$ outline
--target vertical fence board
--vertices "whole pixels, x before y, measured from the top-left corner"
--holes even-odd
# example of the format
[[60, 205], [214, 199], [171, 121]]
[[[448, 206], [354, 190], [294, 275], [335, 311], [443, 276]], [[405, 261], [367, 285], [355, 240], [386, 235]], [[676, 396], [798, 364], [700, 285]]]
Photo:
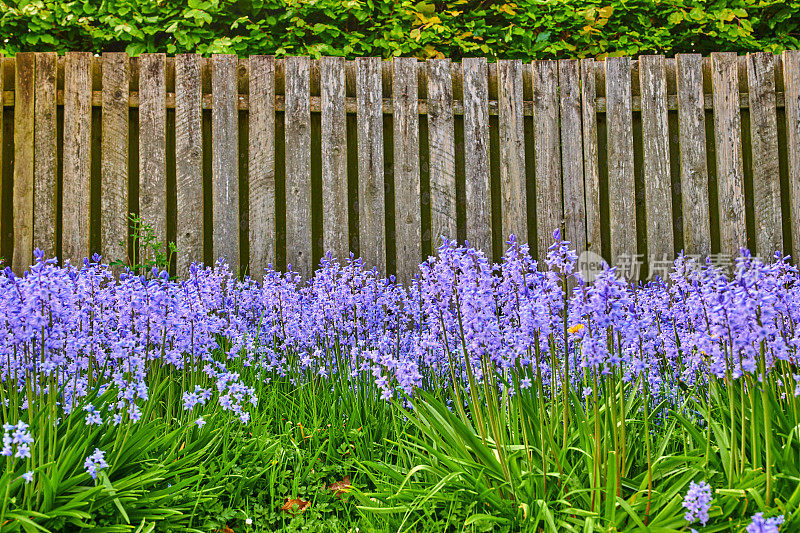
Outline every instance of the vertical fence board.
[[599, 175], [596, 95], [596, 78], [595, 73], [596, 63], [594, 59], [582, 59], [580, 63], [581, 73], [581, 107], [585, 201], [587, 250], [599, 255], [602, 253], [601, 238], [600, 209], [600, 192]]
[[611, 259], [612, 264], [616, 264], [621, 257], [637, 253], [634, 169], [632, 126], [631, 69], [631, 59], [627, 57], [606, 58], [605, 64], [608, 132], [608, 171]]
[[367, 267], [377, 267], [380, 272], [384, 270], [386, 253], [385, 240], [385, 215], [384, 211], [385, 199], [383, 171], [383, 140], [381, 59], [376, 57], [361, 57], [356, 59], [357, 129], [358, 127], [358, 190], [359, 240], [360, 254]]
[[736, 256], [740, 248], [747, 245], [745, 218], [743, 157], [742, 152], [737, 63], [737, 56], [735, 52], [711, 53], [716, 159], [720, 225], [720, 252], [732, 256]]
[[123, 261], [128, 259], [127, 247], [128, 231], [128, 174], [129, 110], [128, 106], [130, 75], [130, 65], [128, 55], [123, 52], [105, 52], [102, 56], [102, 129], [101, 160], [101, 242], [100, 247], [104, 262]]
[[346, 93], [345, 62], [342, 57], [323, 57], [320, 62], [321, 74], [321, 103], [323, 218], [323, 250], [332, 252], [335, 257], [342, 261], [347, 260], [349, 253], [348, 182], [347, 178], [346, 113], [345, 105]]
[[91, 179], [91, 91], [92, 87], [91, 72], [92, 53], [88, 52], [67, 52], [65, 56], [64, 93], [63, 176], [62, 211], [62, 260], [68, 260], [74, 265], [80, 265], [83, 258], [88, 257], [90, 252], [90, 201]]
[[18, 53], [15, 59], [15, 98], [14, 121], [14, 183], [13, 200], [14, 236], [13, 269], [19, 276], [32, 262], [34, 220], [34, 91], [35, 53]]
[[223, 258], [229, 265], [232, 271], [239, 271], [239, 202], [237, 149], [238, 145], [237, 76], [238, 61], [236, 55], [214, 54], [212, 58], [212, 191], [213, 235], [212, 246], [214, 259]]
[[167, 237], [166, 228], [166, 97], [165, 53], [143, 54], [139, 57], [139, 213], [142, 220], [152, 226], [156, 238], [166, 246]]
[[56, 68], [57, 54], [53, 52], [36, 53], [35, 68], [34, 178], [34, 248], [40, 248], [48, 258], [56, 256], [57, 208], [57, 143], [56, 120]]
[[486, 58], [464, 58], [462, 63], [463, 73], [465, 176], [466, 216], [466, 237], [472, 246], [482, 251], [491, 259], [492, 247], [492, 230], [491, 193], [489, 162], [489, 124], [488, 101], [488, 66]]
[[498, 60], [498, 107], [500, 155], [501, 204], [502, 234], [504, 239], [512, 234], [516, 236], [517, 242], [528, 243], [526, 183], [524, 139], [522, 79], [522, 62], [518, 60]]
[[249, 59], [249, 201], [249, 273], [255, 279], [262, 280], [265, 268], [276, 263], [275, 134], [275, 56], [253, 55]]
[[176, 80], [176, 102], [175, 121], [177, 222], [176, 245], [178, 251], [177, 270], [178, 274], [185, 274], [192, 262], [203, 262], [203, 208], [203, 166], [201, 58], [196, 54], [179, 54], [175, 58]]
[[286, 125], [286, 156], [286, 259], [293, 269], [305, 277], [310, 277], [312, 270], [311, 174], [310, 159], [311, 142], [310, 127], [310, 61], [308, 57], [287, 57], [285, 61]]
[[456, 238], [455, 144], [454, 139], [454, 123], [452, 89], [452, 79], [449, 59], [428, 59], [427, 64], [428, 86], [428, 118], [430, 170], [431, 235], [433, 249], [440, 245], [442, 236], [452, 240]]
[[646, 234], [649, 257], [656, 261], [671, 260], [674, 256], [674, 246], [672, 220], [672, 203], [667, 106], [667, 90], [665, 57], [660, 55], [640, 56], [639, 65], [643, 136], [643, 151], [646, 217]]
[[408, 282], [418, 270], [418, 266], [422, 258], [419, 145], [418, 90], [417, 61], [415, 58], [393, 58], [392, 64], [393, 132], [396, 244], [396, 268], [398, 280]]
[[564, 220], [565, 238], [570, 241], [578, 254], [586, 250], [586, 219], [582, 135], [581, 128], [580, 64], [578, 60], [559, 60], [558, 80], [560, 92], [561, 149], [562, 191], [564, 210]]
[[793, 248], [791, 252], [794, 263], [800, 262], [800, 50], [782, 52], [785, 95], [788, 156], [788, 172], [789, 184], [791, 236]]
[[781, 206], [780, 199], [780, 174], [778, 154], [778, 135], [775, 86], [775, 57], [772, 53], [761, 52], [747, 55], [747, 65], [748, 85], [751, 126], [751, 138], [755, 224], [755, 251], [763, 260], [770, 260], [776, 251], [783, 252]]
[[684, 251], [688, 254], [708, 256], [711, 252], [710, 217], [708, 199], [708, 180], [702, 62], [702, 56], [698, 54], [677, 54], [676, 59], [676, 76], [678, 107], [678, 118], [681, 177], [681, 189]]
[[538, 257], [541, 262], [546, 258], [548, 247], [553, 243], [553, 230], [560, 229], [563, 235], [562, 220], [562, 192], [560, 146], [558, 87], [558, 65], [557, 61], [541, 60], [532, 62], [533, 117], [534, 137], [534, 152], [536, 183], [536, 210], [538, 245]]

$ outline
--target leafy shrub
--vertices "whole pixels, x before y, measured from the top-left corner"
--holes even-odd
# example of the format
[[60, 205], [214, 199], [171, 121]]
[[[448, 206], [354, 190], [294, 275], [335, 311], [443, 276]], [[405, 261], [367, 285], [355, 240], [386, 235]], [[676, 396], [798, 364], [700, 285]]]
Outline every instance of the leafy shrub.
[[144, 52], [180, 52], [293, 55], [382, 56], [450, 57], [477, 56], [529, 59], [619, 55], [623, 54], [766, 50], [773, 52], [800, 47], [800, 0], [675, 0], [667, 3], [660, 0], [522, 0], [514, 1], [467, 0], [423, 1], [401, 0], [72, 0], [20, 0], [0, 4], [0, 33], [5, 39], [2, 49], [8, 55], [19, 51], [72, 50], [108, 51], [127, 50], [132, 56]]

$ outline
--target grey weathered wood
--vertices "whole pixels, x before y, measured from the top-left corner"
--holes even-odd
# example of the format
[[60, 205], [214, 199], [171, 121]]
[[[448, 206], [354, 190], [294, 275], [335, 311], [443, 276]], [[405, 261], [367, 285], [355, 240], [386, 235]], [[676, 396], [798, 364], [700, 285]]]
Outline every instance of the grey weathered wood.
[[708, 193], [708, 179], [703, 85], [702, 58], [701, 54], [677, 54], [676, 59], [676, 83], [677, 87], [682, 209], [684, 250], [687, 254], [705, 257], [711, 253], [710, 220]]
[[186, 274], [192, 262], [202, 262], [204, 258], [203, 247], [204, 220], [203, 215], [203, 151], [201, 93], [201, 57], [196, 54], [178, 54], [175, 59], [175, 84], [176, 88], [175, 119], [176, 174], [177, 220], [176, 224], [177, 270], [178, 274]]
[[212, 58], [212, 94], [213, 98], [212, 119], [212, 203], [213, 223], [212, 236], [213, 256], [215, 260], [221, 258], [227, 262], [232, 271], [238, 272], [240, 266], [239, 253], [239, 210], [238, 157], [237, 62], [236, 55], [214, 54]]
[[586, 250], [586, 216], [582, 138], [581, 127], [580, 60], [560, 60], [558, 77], [560, 100], [561, 146], [562, 194], [563, 201], [565, 238], [570, 241], [578, 254]]
[[393, 58], [392, 65], [393, 131], [394, 163], [396, 266], [397, 279], [402, 282], [409, 282], [418, 271], [418, 266], [422, 259], [419, 145], [418, 93], [417, 59], [413, 58]]
[[102, 81], [103, 85], [101, 167], [101, 253], [104, 262], [128, 261], [127, 241], [128, 237], [128, 166], [129, 112], [128, 107], [130, 68], [128, 55], [123, 52], [105, 52], [102, 56]]
[[738, 255], [739, 249], [747, 245], [744, 200], [744, 179], [742, 154], [737, 63], [737, 56], [735, 52], [716, 52], [711, 54], [715, 136], [716, 164], [718, 187], [720, 238], [720, 252], [732, 256]]
[[672, 216], [672, 201], [667, 104], [666, 62], [663, 55], [644, 55], [639, 57], [639, 70], [642, 114], [643, 152], [645, 192], [647, 248], [651, 261], [673, 260], [674, 256], [674, 246]]
[[56, 256], [57, 204], [57, 145], [56, 122], [56, 66], [57, 54], [53, 52], [36, 53], [35, 84], [34, 164], [34, 248], [40, 248], [48, 258]]
[[491, 257], [492, 249], [492, 228], [491, 191], [489, 161], [488, 69], [487, 58], [464, 58], [462, 62], [463, 74], [465, 178], [466, 216], [466, 238], [472, 246]]
[[754, 204], [755, 224], [755, 249], [758, 256], [765, 260], [771, 260], [776, 251], [783, 253], [782, 224], [780, 193], [780, 177], [778, 153], [778, 133], [775, 88], [775, 57], [772, 53], [760, 52], [747, 55], [747, 71], [749, 91]]
[[13, 269], [16, 274], [20, 275], [30, 266], [33, 256], [34, 206], [34, 91], [35, 53], [17, 53], [15, 60], [14, 151], [13, 227], [14, 231]]
[[631, 98], [631, 59], [627, 57], [612, 57], [605, 60], [608, 136], [607, 149], [608, 157], [609, 213], [611, 262], [616, 265], [620, 260], [637, 253], [635, 196]]
[[503, 238], [514, 235], [519, 243], [528, 243], [525, 163], [522, 84], [522, 62], [518, 60], [498, 60], [498, 110], [499, 120], [501, 212]]
[[794, 263], [800, 262], [800, 51], [784, 51], [782, 56], [783, 64], [783, 75], [785, 94], [787, 138], [789, 191], [790, 199], [790, 219], [792, 242], [793, 248], [791, 252]]
[[286, 255], [287, 261], [293, 269], [305, 277], [310, 277], [312, 270], [311, 178], [310, 157], [311, 142], [310, 131], [310, 61], [308, 57], [289, 57], [285, 59], [286, 125], [286, 240], [287, 244]]
[[558, 65], [557, 61], [539, 60], [532, 63], [533, 120], [534, 136], [534, 158], [536, 181], [536, 208], [538, 255], [540, 263], [546, 258], [548, 248], [553, 242], [553, 232], [557, 229], [563, 234], [562, 188], [561, 171], [558, 80]]
[[167, 246], [166, 187], [166, 77], [165, 70], [166, 56], [162, 53], [139, 55], [139, 217], [153, 228], [156, 239]]
[[[252, 55], [249, 59], [249, 208], [249, 273], [255, 279], [262, 280], [265, 269], [270, 265], [276, 266], [275, 157], [275, 56]], [[325, 152], [323, 145], [323, 158]]]
[[356, 59], [356, 78], [358, 145], [358, 182], [359, 242], [360, 254], [367, 267], [377, 267], [379, 271], [384, 271], [386, 254], [385, 239], [385, 201], [383, 167], [383, 134], [382, 113], [380, 104], [382, 96], [381, 59], [374, 57], [361, 57]]
[[599, 181], [596, 92], [596, 64], [595, 59], [581, 59], [581, 107], [584, 179], [586, 220], [586, 231], [587, 249], [596, 254], [601, 254], [600, 192]]
[[431, 236], [433, 248], [441, 245], [441, 238], [455, 239], [456, 235], [455, 153], [452, 79], [449, 59], [429, 59], [427, 63], [428, 121], [430, 169]]
[[92, 86], [91, 73], [92, 54], [88, 52], [67, 52], [65, 56], [64, 93], [63, 174], [62, 213], [62, 260], [68, 260], [74, 265], [80, 265], [83, 258], [90, 256], [90, 201], [91, 179], [91, 90]]
[[347, 176], [346, 115], [345, 60], [340, 57], [323, 57], [320, 62], [322, 150], [323, 218], [323, 247], [342, 262], [349, 257], [348, 181]]

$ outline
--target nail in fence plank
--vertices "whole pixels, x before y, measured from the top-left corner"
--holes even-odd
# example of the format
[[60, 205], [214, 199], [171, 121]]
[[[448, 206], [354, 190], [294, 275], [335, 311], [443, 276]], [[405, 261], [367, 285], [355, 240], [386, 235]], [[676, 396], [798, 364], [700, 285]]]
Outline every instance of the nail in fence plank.
[[538, 246], [538, 257], [541, 262], [546, 258], [548, 248], [553, 242], [553, 233], [557, 228], [563, 232], [561, 162], [560, 153], [558, 74], [558, 65], [557, 61], [537, 60], [532, 63], [533, 120], [534, 136], [534, 150], [536, 185], [536, 211]]
[[466, 237], [472, 246], [482, 251], [491, 259], [492, 249], [492, 228], [491, 195], [489, 160], [488, 68], [487, 58], [464, 58], [462, 62], [463, 74], [465, 177], [466, 217]]
[[795, 50], [791, 51], [784, 51], [782, 57], [785, 94], [788, 159], [788, 173], [790, 188], [790, 218], [792, 241], [793, 246], [792, 257], [796, 264], [800, 259], [800, 51]]
[[310, 161], [311, 138], [310, 133], [310, 63], [309, 57], [287, 57], [285, 61], [286, 123], [286, 143], [286, 259], [292, 268], [306, 278], [310, 277], [312, 270], [311, 174]]
[[582, 59], [580, 63], [581, 73], [581, 108], [585, 199], [586, 219], [586, 230], [587, 250], [600, 255], [602, 251], [601, 242], [600, 207], [600, 198], [598, 154], [597, 118], [596, 99], [596, 78], [595, 73], [596, 63], [594, 59]]
[[13, 271], [20, 276], [32, 263], [34, 220], [34, 91], [35, 54], [31, 52], [17, 54], [15, 64], [14, 150], [14, 179], [13, 202], [14, 247], [13, 254]]
[[143, 222], [151, 225], [157, 240], [167, 247], [166, 220], [166, 96], [165, 53], [147, 54], [139, 55], [139, 96], [140, 100], [139, 115], [139, 215]]
[[720, 239], [720, 252], [732, 256], [737, 256], [740, 248], [747, 245], [745, 218], [744, 193], [744, 178], [742, 152], [737, 63], [737, 56], [735, 52], [716, 52], [711, 54], [715, 135], [716, 164], [718, 184]]
[[356, 59], [356, 74], [358, 149], [358, 195], [359, 217], [359, 240], [360, 254], [367, 267], [377, 267], [382, 273], [385, 268], [385, 217], [384, 208], [385, 202], [383, 168], [383, 142], [381, 100], [382, 96], [381, 59], [376, 57], [361, 57]]
[[57, 190], [56, 81], [56, 68], [57, 54], [53, 52], [36, 53], [35, 68], [34, 181], [34, 248], [40, 248], [47, 258], [56, 256], [57, 209], [56, 200]]
[[177, 222], [176, 245], [178, 251], [177, 264], [177, 273], [186, 275], [192, 262], [203, 262], [203, 195], [203, 153], [201, 91], [201, 57], [197, 54], [180, 54], [175, 57], [176, 95], [175, 121]]
[[746, 55], [750, 111], [755, 227], [755, 249], [758, 256], [767, 261], [771, 259], [776, 251], [783, 253], [782, 226], [780, 195], [780, 184], [775, 86], [775, 57], [772, 53], [761, 52]]
[[632, 133], [631, 88], [631, 59], [627, 57], [606, 58], [605, 65], [607, 105], [608, 140], [607, 144], [610, 229], [611, 265], [616, 265], [623, 256], [630, 257], [637, 253], [633, 142]]
[[346, 94], [345, 61], [340, 57], [323, 57], [320, 61], [322, 152], [323, 217], [323, 250], [332, 252], [337, 259], [344, 262], [349, 256], [348, 182], [347, 175], [346, 117]]
[[234, 272], [239, 271], [239, 209], [238, 166], [237, 152], [238, 146], [237, 75], [238, 62], [236, 55], [222, 54], [213, 54], [212, 59], [212, 94], [213, 98], [212, 119], [212, 169], [213, 255], [214, 259], [223, 258]]
[[528, 243], [525, 161], [524, 142], [522, 64], [521, 60], [498, 60], [498, 105], [499, 123], [500, 161], [502, 232], [504, 239], [515, 234], [518, 243]]
[[684, 250], [687, 254], [705, 257], [711, 253], [710, 220], [708, 193], [708, 179], [702, 61], [701, 54], [677, 54], [676, 59], [676, 81], [677, 87], [682, 209]]
[[456, 239], [455, 157], [453, 101], [450, 59], [429, 59], [427, 62], [428, 120], [430, 165], [431, 238], [433, 248], [437, 248], [441, 243], [441, 237]]
[[[249, 273], [255, 279], [262, 280], [265, 268], [276, 263], [275, 164], [275, 56], [253, 55], [249, 57], [249, 242]], [[323, 146], [323, 158], [326, 151]]]
[[130, 65], [128, 55], [123, 52], [105, 52], [102, 56], [102, 132], [101, 155], [101, 189], [100, 193], [101, 211], [101, 254], [105, 263], [116, 261], [127, 261], [128, 219], [128, 166], [129, 112], [128, 103], [130, 76]]
[[565, 238], [570, 241], [579, 255], [586, 249], [586, 220], [584, 174], [581, 132], [580, 64], [578, 60], [560, 60], [558, 78], [560, 93], [561, 144], [562, 192], [564, 211]]
[[672, 217], [672, 202], [667, 104], [667, 90], [665, 57], [661, 55], [644, 55], [639, 58], [639, 68], [642, 114], [643, 150], [645, 193], [647, 245], [650, 261], [674, 260], [674, 247]]
[[90, 201], [91, 179], [91, 70], [92, 54], [88, 52], [67, 52], [65, 56], [64, 91], [63, 175], [62, 212], [62, 260], [68, 260], [74, 265], [80, 266], [82, 259], [90, 255]]
[[398, 280], [405, 283], [409, 282], [418, 271], [419, 264], [422, 260], [421, 241], [420, 171], [419, 160], [418, 78], [416, 58], [393, 58], [392, 65], [393, 132], [396, 242], [396, 267]]

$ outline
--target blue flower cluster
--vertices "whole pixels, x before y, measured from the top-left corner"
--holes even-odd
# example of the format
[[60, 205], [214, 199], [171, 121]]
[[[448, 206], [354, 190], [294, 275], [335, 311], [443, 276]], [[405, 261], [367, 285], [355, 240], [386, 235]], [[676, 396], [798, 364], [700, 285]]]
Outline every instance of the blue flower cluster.
[[709, 521], [709, 510], [713, 499], [711, 486], [703, 480], [698, 483], [691, 481], [689, 490], [685, 496], [682, 504], [687, 510], [685, 516], [685, 520], [690, 523], [698, 520], [703, 526]]

